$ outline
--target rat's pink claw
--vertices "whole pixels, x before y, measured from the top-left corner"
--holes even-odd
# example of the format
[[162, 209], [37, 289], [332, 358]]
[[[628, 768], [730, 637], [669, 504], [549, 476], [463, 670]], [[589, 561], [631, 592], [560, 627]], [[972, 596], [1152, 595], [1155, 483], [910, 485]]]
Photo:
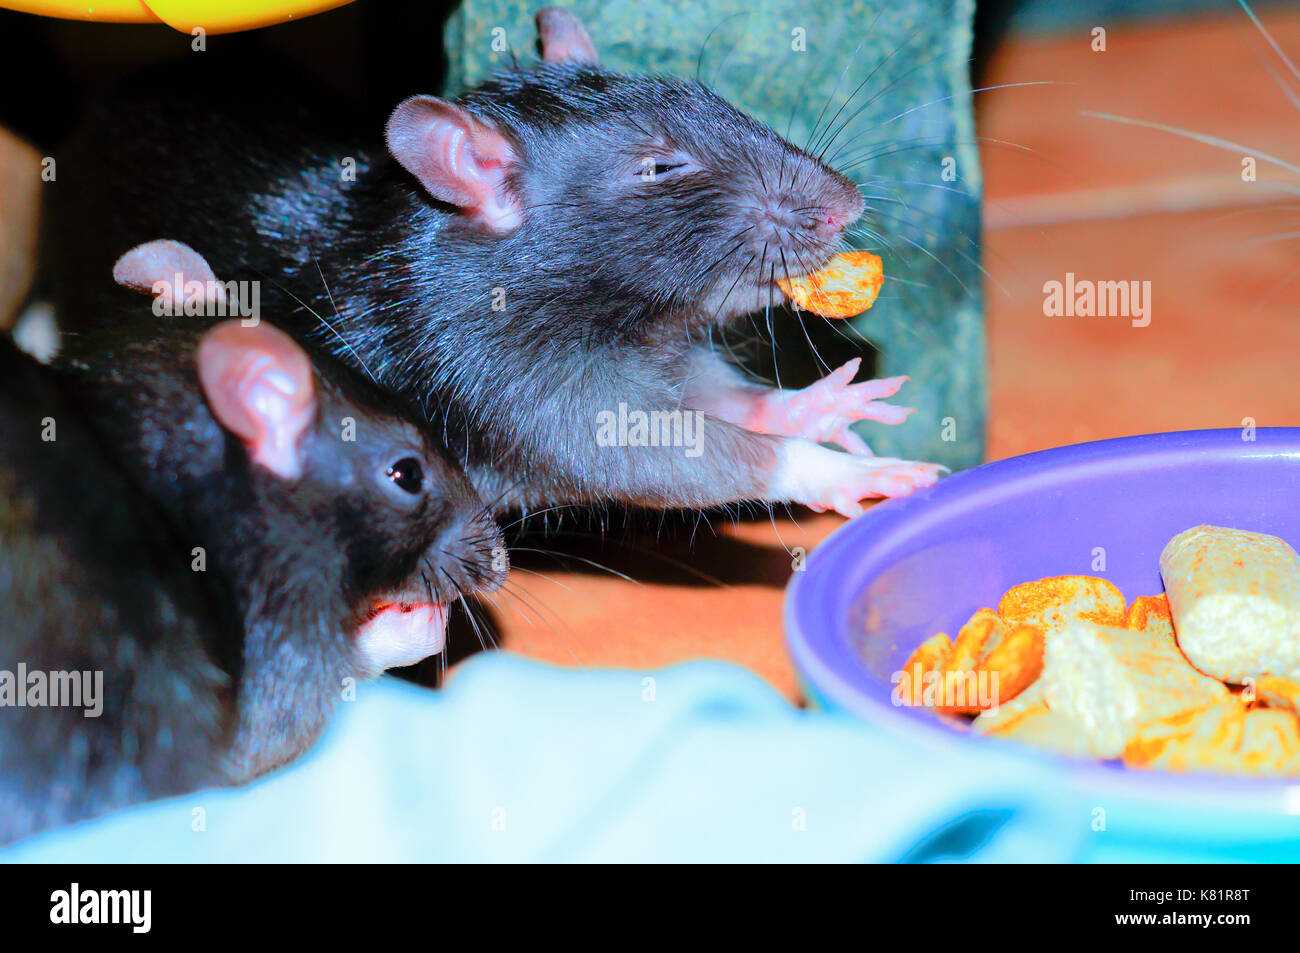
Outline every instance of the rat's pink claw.
[[883, 402], [882, 398], [894, 395], [909, 378], [903, 376], [851, 383], [861, 364], [861, 358], [854, 358], [821, 380], [801, 390], [781, 390], [768, 393], [759, 401], [746, 426], [758, 432], [809, 439], [815, 442], [834, 442], [856, 455], [868, 455], [872, 452], [864, 440], [850, 429], [852, 424], [860, 420], [870, 420], [887, 424], [900, 424], [914, 410]]
[[832, 507], [843, 515], [851, 517], [863, 512], [859, 500], [884, 497], [888, 498], [906, 496], [915, 490], [933, 485], [944, 469], [941, 465], [888, 458], [874, 458], [860, 461], [864, 465], [840, 487], [835, 488], [828, 499]]
[[851, 518], [862, 513], [861, 500], [905, 496], [917, 489], [932, 485], [947, 468], [939, 464], [872, 456], [858, 456], [829, 449], [806, 440], [792, 438], [782, 446], [780, 463], [772, 488], [772, 498], [797, 502], [819, 512], [829, 509]]

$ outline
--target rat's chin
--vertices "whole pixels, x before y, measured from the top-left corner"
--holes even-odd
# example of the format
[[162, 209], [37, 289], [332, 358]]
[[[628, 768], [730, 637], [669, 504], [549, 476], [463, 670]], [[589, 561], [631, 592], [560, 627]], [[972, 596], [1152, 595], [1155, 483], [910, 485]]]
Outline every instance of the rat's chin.
[[413, 664], [442, 651], [445, 647], [448, 612], [447, 604], [427, 601], [379, 600], [372, 607], [370, 617], [359, 626], [356, 634], [357, 644], [366, 674], [376, 675], [387, 669]]
[[756, 282], [745, 280], [735, 285], [728, 293], [726, 288], [703, 302], [697, 312], [707, 317], [708, 323], [719, 326], [727, 325], [743, 315], [764, 311], [769, 305], [774, 308], [780, 307], [788, 301], [788, 297], [773, 280]]

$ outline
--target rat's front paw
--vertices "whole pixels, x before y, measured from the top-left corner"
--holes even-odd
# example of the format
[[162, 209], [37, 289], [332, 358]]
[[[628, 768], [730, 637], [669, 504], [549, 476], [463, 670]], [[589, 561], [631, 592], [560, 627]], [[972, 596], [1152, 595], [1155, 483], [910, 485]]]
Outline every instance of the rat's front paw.
[[900, 424], [914, 409], [883, 402], [882, 398], [890, 397], [900, 389], [908, 377], [896, 377], [852, 383], [861, 363], [861, 358], [854, 358], [823, 379], [801, 390], [782, 390], [765, 394], [746, 423], [749, 428], [758, 432], [802, 438], [816, 442], [835, 442], [853, 454], [870, 455], [870, 447], [849, 427], [860, 419], [889, 424]]
[[825, 494], [824, 499], [805, 504], [818, 511], [830, 509], [848, 518], [854, 517], [864, 512], [860, 500], [906, 496], [915, 490], [933, 485], [946, 467], [936, 464], [888, 458], [862, 458], [857, 456], [856, 461], [863, 465], [862, 470]]
[[802, 504], [819, 512], [831, 510], [851, 518], [863, 512], [860, 500], [905, 496], [914, 490], [932, 485], [947, 468], [937, 464], [891, 458], [857, 456], [836, 451], [803, 440], [793, 439], [783, 445], [782, 460], [775, 487], [781, 498]]

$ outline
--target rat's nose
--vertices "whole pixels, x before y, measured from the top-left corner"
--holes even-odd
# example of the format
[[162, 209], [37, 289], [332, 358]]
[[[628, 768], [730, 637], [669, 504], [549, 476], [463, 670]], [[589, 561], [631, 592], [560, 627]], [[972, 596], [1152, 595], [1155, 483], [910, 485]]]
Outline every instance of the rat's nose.
[[802, 267], [813, 269], [824, 263], [834, 251], [845, 229], [862, 215], [865, 203], [856, 184], [816, 159], [792, 148], [781, 176], [764, 178], [742, 214], [748, 241], [756, 254], [783, 256], [788, 261], [799, 261]]
[[859, 216], [860, 212], [855, 214], [850, 210], [842, 208], [818, 209], [815, 213], [804, 217], [800, 225], [805, 231], [811, 233], [817, 238], [824, 240], [833, 240], [850, 224]]
[[792, 187], [787, 195], [781, 197], [783, 205], [794, 213], [790, 223], [812, 238], [823, 241], [834, 241], [842, 232], [862, 215], [865, 207], [863, 196], [855, 183], [812, 157], [803, 154], [790, 181]]
[[860, 218], [865, 208], [865, 203], [861, 192], [855, 183], [838, 173], [832, 171], [829, 175], [830, 184], [827, 189], [828, 197], [826, 205], [826, 212], [819, 225], [832, 231], [837, 234]]
[[508, 550], [504, 539], [494, 521], [485, 513], [477, 513], [462, 521], [458, 521], [444, 531], [441, 537], [430, 550], [431, 561], [448, 575], [463, 592], [489, 593], [498, 590], [504, 581], [509, 567]]

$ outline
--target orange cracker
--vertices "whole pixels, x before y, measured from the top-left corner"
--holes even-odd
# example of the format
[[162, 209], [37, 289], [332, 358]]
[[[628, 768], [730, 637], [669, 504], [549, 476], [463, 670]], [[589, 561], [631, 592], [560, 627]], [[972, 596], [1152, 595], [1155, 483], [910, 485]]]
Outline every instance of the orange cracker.
[[821, 269], [814, 274], [777, 282], [782, 291], [804, 309], [828, 318], [848, 318], [859, 314], [872, 307], [883, 285], [883, 263], [880, 257], [868, 252], [852, 251], [837, 254]]
[[999, 702], [1010, 701], [1036, 681], [1043, 670], [1045, 651], [1045, 635], [1043, 630], [1036, 626], [1024, 624], [1015, 627], [976, 667], [977, 672], [999, 672], [998, 688]]
[[902, 696], [908, 704], [915, 697], [922, 697], [929, 673], [942, 670], [953, 646], [947, 633], [938, 633], [920, 644], [903, 665], [903, 671], [907, 678], [910, 691]]
[[998, 614], [1006, 623], [1023, 622], [1046, 628], [1058, 627], [1077, 620], [1110, 626], [1125, 625], [1127, 603], [1122, 593], [1109, 581], [1095, 577], [1067, 575], [1041, 579], [1014, 587], [1006, 592], [999, 603]]
[[[956, 703], [949, 705], [936, 705], [936, 710], [949, 714], [977, 714], [983, 709], [997, 706], [1011, 700], [1035, 681], [1042, 670], [1044, 651], [1044, 635], [1042, 630], [1034, 626], [1022, 625], [1014, 628], [971, 669], [956, 669], [950, 662], [944, 666], [945, 688], [948, 680], [967, 676], [963, 685], [954, 687], [954, 697], [944, 699]], [[971, 687], [979, 685], [982, 677], [991, 697], [984, 699]], [[996, 672], [996, 681], [989, 677]], [[958, 694], [957, 687], [964, 689]]]
[[1156, 596], [1138, 596], [1126, 612], [1126, 627], [1138, 631], [1154, 631], [1166, 636], [1172, 640], [1176, 637], [1167, 597], [1163, 593]]
[[981, 659], [999, 643], [1005, 636], [1007, 629], [1001, 619], [991, 608], [980, 608], [961, 629], [943, 668], [951, 670], [967, 671], [974, 669]]

